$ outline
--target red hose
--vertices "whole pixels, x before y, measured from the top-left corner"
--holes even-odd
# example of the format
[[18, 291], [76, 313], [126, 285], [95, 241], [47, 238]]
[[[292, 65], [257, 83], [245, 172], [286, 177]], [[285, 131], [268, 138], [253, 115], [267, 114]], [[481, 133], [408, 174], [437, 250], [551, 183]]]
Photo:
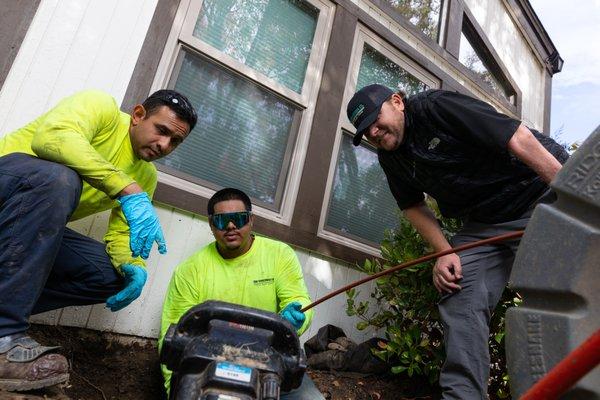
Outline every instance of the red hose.
[[557, 399], [580, 379], [584, 376], [600, 363], [600, 328], [581, 345], [571, 352], [523, 395], [519, 400], [550, 400]]

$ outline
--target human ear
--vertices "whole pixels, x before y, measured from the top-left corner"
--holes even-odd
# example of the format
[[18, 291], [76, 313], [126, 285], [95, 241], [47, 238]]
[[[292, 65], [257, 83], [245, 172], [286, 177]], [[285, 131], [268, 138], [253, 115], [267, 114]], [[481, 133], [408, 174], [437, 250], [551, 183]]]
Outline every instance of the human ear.
[[132, 114], [132, 122], [134, 126], [136, 125], [142, 120], [146, 117], [146, 111], [143, 105], [139, 104], [134, 107]]

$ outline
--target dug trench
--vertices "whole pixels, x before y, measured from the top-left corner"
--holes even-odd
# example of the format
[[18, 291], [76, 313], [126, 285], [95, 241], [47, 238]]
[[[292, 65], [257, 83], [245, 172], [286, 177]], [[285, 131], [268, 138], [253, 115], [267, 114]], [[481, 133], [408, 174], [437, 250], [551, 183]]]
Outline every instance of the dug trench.
[[[41, 390], [17, 394], [0, 391], [0, 399], [31, 400], [43, 399], [62, 400], [166, 400], [163, 390], [163, 382], [159, 367], [159, 359], [155, 341], [78, 328], [40, 325], [33, 325], [30, 330], [30, 334], [41, 343], [49, 345], [61, 345], [60, 352], [68, 358], [72, 369], [70, 379], [66, 384]], [[394, 375], [366, 376], [349, 373], [309, 370], [309, 374], [326, 399], [339, 400], [383, 400], [420, 399], [424, 400], [436, 398], [429, 395], [432, 390], [428, 385], [412, 380], [400, 379]]]

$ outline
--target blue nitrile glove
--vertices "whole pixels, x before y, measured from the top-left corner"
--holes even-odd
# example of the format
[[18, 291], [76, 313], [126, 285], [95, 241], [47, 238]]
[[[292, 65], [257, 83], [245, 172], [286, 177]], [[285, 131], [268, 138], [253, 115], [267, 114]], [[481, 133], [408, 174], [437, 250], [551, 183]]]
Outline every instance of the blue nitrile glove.
[[299, 330], [302, 326], [306, 318], [304, 313], [300, 311], [303, 306], [298, 302], [292, 302], [285, 307], [280, 313], [282, 317], [291, 323], [296, 330]]
[[122, 309], [139, 297], [141, 293], [147, 278], [147, 273], [145, 268], [131, 264], [123, 264], [121, 270], [124, 276], [125, 286], [121, 291], [107, 299], [106, 306], [114, 312]]
[[145, 259], [147, 259], [155, 240], [158, 245], [158, 250], [160, 254], [165, 254], [167, 250], [163, 233], [156, 212], [146, 192], [141, 192], [119, 197], [118, 200], [121, 205], [122, 210], [129, 226], [130, 232], [130, 248], [134, 257], [140, 256]]

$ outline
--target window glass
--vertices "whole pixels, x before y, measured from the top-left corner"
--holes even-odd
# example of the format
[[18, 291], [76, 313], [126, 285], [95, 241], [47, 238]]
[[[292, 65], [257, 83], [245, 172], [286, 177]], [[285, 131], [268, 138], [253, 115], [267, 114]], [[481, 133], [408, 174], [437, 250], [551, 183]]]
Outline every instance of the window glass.
[[[397, 218], [395, 212], [397, 205], [389, 189], [385, 175], [379, 165], [376, 152], [370, 145], [364, 143], [356, 147], [352, 143], [351, 136], [343, 132], [329, 204], [326, 226], [351, 238], [371, 244], [378, 245], [383, 238], [384, 229], [395, 227]], [[383, 84], [393, 89], [400, 89], [410, 95], [427, 89], [429, 87], [397, 64], [366, 43], [365, 43], [358, 74], [357, 89], [373, 83]]]
[[398, 89], [403, 91], [408, 94], [416, 93], [427, 89], [426, 85], [400, 66], [389, 59], [369, 45], [365, 43], [357, 81], [357, 90], [365, 86], [376, 83], [384, 85], [394, 90]]
[[384, 0], [426, 35], [436, 41], [438, 40], [440, 27], [440, 16], [443, 4], [442, 0]]
[[338, 230], [343, 234], [360, 241], [378, 245], [383, 238], [384, 230], [395, 226], [397, 205], [389, 189], [386, 178], [379, 165], [376, 153], [370, 148], [363, 146], [353, 146], [351, 135], [344, 133], [342, 137], [331, 196], [327, 225]]
[[190, 52], [182, 51], [179, 70], [171, 86], [187, 95], [198, 112], [198, 123], [187, 139], [172, 154], [157, 162], [169, 168], [169, 172], [214, 188], [233, 186], [242, 190], [268, 208], [278, 209], [283, 185], [289, 166], [289, 153], [294, 140], [297, 127], [295, 123], [300, 111], [290, 102], [207, 60]]
[[318, 9], [302, 0], [204, 0], [194, 28], [193, 35], [240, 62], [296, 92], [301, 92], [309, 59], [319, 13]]
[[490, 71], [472, 44], [468, 39], [465, 34], [461, 32], [459, 57], [459, 61], [486, 83], [493, 91], [510, 101], [511, 101], [510, 96], [508, 95], [506, 90]]

